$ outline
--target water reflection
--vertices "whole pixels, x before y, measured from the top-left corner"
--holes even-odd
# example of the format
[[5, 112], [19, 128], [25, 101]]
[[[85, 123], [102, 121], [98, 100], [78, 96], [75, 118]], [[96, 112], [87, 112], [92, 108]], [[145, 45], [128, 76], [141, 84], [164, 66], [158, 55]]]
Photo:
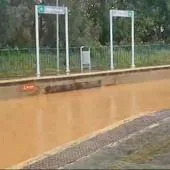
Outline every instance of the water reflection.
[[[103, 128], [124, 119], [142, 112], [149, 112], [164, 109], [170, 107], [170, 88], [169, 90], [170, 83], [169, 79], [160, 81], [125, 85], [121, 85], [110, 87], [64, 93], [48, 95], [42, 95], [30, 97], [22, 97], [15, 99], [0, 100], [0, 151], [4, 154], [0, 158], [0, 168], [4, 168], [21, 162], [38, 155], [55, 147], [59, 146], [95, 131]], [[6, 91], [1, 89], [0, 94], [5, 95]]]

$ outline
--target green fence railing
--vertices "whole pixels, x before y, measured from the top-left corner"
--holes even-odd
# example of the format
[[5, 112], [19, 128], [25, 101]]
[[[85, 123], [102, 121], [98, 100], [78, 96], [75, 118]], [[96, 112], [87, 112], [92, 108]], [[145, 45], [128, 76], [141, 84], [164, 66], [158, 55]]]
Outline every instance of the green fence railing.
[[[0, 79], [6, 79], [20, 77], [25, 77], [36, 76], [36, 60], [35, 49], [19, 49], [13, 50], [5, 49], [0, 51]], [[170, 45], [139, 45], [135, 47], [135, 63], [136, 67], [154, 66], [163, 65], [170, 65]], [[57, 69], [57, 65], [56, 48], [41, 48], [40, 51], [40, 67], [42, 76], [49, 75], [58, 75]], [[106, 47], [91, 48], [91, 65], [92, 71], [99, 71], [110, 70], [110, 47], [106, 46]], [[114, 65], [115, 69], [122, 69], [131, 67], [131, 46], [114, 46]], [[69, 52], [70, 60], [70, 69], [71, 73], [77, 73], [81, 72], [80, 65], [80, 48], [70, 48]], [[65, 49], [60, 49], [60, 74], [65, 74], [66, 65], [65, 54]]]

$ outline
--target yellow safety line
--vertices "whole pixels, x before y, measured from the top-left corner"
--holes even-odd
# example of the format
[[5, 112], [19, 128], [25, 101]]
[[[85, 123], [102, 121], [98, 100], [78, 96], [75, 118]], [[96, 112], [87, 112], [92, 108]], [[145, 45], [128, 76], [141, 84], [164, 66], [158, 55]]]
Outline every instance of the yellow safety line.
[[8, 80], [0, 80], [0, 84], [4, 84], [21, 83], [27, 81], [37, 81], [42, 80], [55, 79], [66, 78], [71, 77], [92, 76], [103, 74], [108, 74], [108, 73], [112, 74], [117, 73], [124, 73], [128, 72], [143, 71], [159, 69], [167, 69], [169, 68], [170, 70], [170, 65], [163, 65], [165, 66], [144, 67], [129, 69], [121, 69], [110, 71], [102, 71], [86, 73], [82, 73], [66, 75], [56, 76], [44, 76], [39, 78], [35, 77], [25, 78], [16, 79]]

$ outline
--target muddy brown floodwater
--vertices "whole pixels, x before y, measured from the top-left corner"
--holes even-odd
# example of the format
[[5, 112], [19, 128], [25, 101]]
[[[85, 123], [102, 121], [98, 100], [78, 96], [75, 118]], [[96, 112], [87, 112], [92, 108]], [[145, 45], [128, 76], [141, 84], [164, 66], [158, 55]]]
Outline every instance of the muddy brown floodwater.
[[[0, 100], [0, 168], [6, 168], [41, 154], [51, 149], [77, 139], [90, 133], [106, 127], [119, 121], [143, 112], [148, 112], [157, 111], [170, 108], [170, 80], [162, 80], [160, 81], [154, 81], [142, 83], [121, 85], [78, 91], [48, 95], [39, 95], [32, 97], [22, 97], [14, 99], [11, 98]], [[0, 90], [1, 95], [7, 92], [4, 90]]]

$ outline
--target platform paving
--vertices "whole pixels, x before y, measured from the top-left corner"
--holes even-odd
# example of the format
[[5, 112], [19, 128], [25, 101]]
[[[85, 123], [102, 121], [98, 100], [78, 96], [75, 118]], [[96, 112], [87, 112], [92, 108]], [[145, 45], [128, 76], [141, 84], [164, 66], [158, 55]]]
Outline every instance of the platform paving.
[[43, 159], [28, 165], [22, 169], [128, 169], [149, 169], [147, 168], [156, 169], [165, 169], [170, 168], [170, 110], [165, 110], [156, 113], [150, 114], [126, 123], [114, 129], [108, 131], [104, 133], [98, 135], [88, 140], [74, 146], [67, 148], [63, 151], [50, 155]]

